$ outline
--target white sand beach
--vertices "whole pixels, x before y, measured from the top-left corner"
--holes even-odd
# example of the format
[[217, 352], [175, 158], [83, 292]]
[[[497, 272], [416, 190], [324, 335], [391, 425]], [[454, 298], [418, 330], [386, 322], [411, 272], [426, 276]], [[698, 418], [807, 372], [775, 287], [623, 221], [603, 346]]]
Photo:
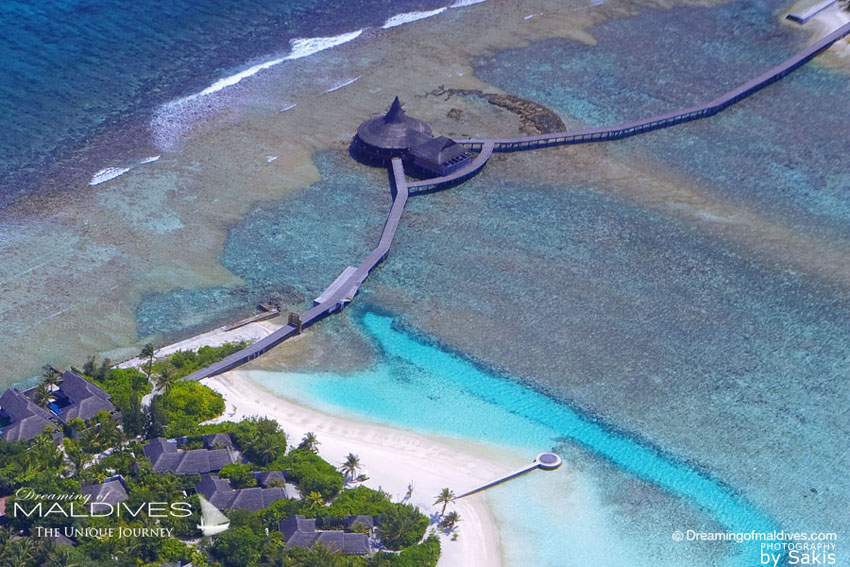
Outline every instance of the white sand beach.
[[[333, 464], [341, 464], [348, 453], [357, 454], [368, 472], [369, 479], [364, 485], [385, 490], [397, 501], [404, 497], [409, 483], [413, 482], [415, 487], [410, 502], [432, 517], [441, 510], [432, 501], [442, 488], [449, 487], [457, 494], [511, 471], [524, 464], [516, 455], [499, 455], [482, 446], [461, 446], [460, 442], [445, 440], [392, 428], [329, 415], [282, 399], [258, 386], [247, 378], [244, 372], [233, 371], [202, 381], [225, 397], [227, 408], [221, 419], [236, 420], [251, 416], [264, 416], [276, 419], [287, 433], [292, 443], [297, 443], [306, 432], [314, 432], [320, 442], [319, 451], [322, 457]], [[463, 499], [449, 506], [461, 515], [456, 542], [443, 534], [440, 567], [483, 566], [498, 567], [502, 564], [498, 528], [488, 506], [486, 494], [481, 493]]]
[[[253, 322], [228, 331], [226, 325], [159, 348], [155, 352], [155, 358], [160, 358], [179, 351], [196, 351], [204, 346], [220, 346], [224, 344], [243, 341], [252, 342], [264, 337], [283, 326], [277, 322], [283, 322], [281, 316], [271, 320]], [[137, 356], [117, 364], [116, 368], [134, 368], [142, 366], [148, 361]]]

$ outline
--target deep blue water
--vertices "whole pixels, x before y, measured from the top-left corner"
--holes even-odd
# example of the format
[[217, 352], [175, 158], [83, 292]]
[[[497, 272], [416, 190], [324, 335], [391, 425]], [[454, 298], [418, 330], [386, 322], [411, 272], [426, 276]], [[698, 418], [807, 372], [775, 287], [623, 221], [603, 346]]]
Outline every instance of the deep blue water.
[[274, 53], [287, 53], [291, 38], [329, 36], [382, 23], [387, 17], [405, 11], [443, 5], [439, 0], [239, 0], [172, 0], [167, 2], [103, 0], [46, 0], [42, 2], [0, 1], [0, 124], [4, 133], [0, 137], [0, 206], [18, 196], [37, 189], [38, 174], [71, 151], [89, 144], [95, 135], [107, 128], [133, 124], [136, 130], [124, 132], [128, 144], [145, 138], [146, 118], [157, 105], [202, 88], [254, 60], [263, 59]]

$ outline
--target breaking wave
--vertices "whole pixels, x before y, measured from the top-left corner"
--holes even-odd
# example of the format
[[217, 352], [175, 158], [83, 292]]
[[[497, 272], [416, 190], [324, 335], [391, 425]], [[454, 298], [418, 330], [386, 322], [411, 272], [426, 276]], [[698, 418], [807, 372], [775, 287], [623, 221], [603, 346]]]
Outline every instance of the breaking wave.
[[432, 17], [440, 14], [446, 11], [448, 7], [444, 7], [429, 11], [417, 11], [404, 13], [393, 16], [386, 20], [381, 29], [388, 29], [416, 21]]

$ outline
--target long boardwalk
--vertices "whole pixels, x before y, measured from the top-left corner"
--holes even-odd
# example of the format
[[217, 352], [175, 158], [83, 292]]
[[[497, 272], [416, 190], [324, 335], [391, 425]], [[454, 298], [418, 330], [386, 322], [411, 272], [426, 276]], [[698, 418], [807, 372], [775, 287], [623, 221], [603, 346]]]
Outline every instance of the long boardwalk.
[[[308, 327], [330, 314], [341, 310], [376, 266], [386, 258], [398, 227], [401, 216], [409, 195], [408, 185], [401, 160], [393, 158], [392, 162], [395, 190], [393, 200], [378, 243], [368, 257], [352, 272], [336, 286], [336, 290], [322, 301], [300, 315], [302, 329]], [[291, 337], [299, 333], [299, 329], [294, 324], [288, 324], [241, 350], [211, 365], [201, 369], [185, 377], [186, 380], [199, 380], [225, 372], [256, 358]]]
[[704, 104], [615, 126], [560, 132], [526, 137], [491, 139], [471, 139], [458, 141], [474, 150], [482, 149], [487, 143], [493, 143], [495, 152], [507, 152], [520, 151], [550, 146], [596, 142], [616, 140], [667, 127], [712, 116], [750, 96], [802, 66], [834, 43], [850, 34], [850, 23], [848, 23], [766, 72]]
[[[412, 189], [417, 193], [425, 193], [460, 182], [477, 173], [487, 162], [493, 152], [507, 152], [527, 150], [550, 146], [615, 140], [711, 116], [755, 93], [798, 68], [839, 40], [850, 34], [850, 22], [766, 72], [736, 88], [704, 104], [657, 116], [616, 126], [514, 138], [486, 139], [469, 139], [458, 142], [478, 152], [478, 156], [467, 166], [447, 176], [412, 182], [407, 181], [400, 159], [392, 159], [395, 194], [378, 244], [356, 269], [346, 271], [320, 296], [322, 300], [300, 315], [302, 330], [332, 313], [341, 311], [352, 298], [374, 268], [386, 258], [398, 227], [403, 210]], [[300, 333], [299, 328], [293, 324], [289, 324], [220, 361], [187, 376], [185, 380], [198, 380], [225, 372], [256, 358], [287, 339]]]

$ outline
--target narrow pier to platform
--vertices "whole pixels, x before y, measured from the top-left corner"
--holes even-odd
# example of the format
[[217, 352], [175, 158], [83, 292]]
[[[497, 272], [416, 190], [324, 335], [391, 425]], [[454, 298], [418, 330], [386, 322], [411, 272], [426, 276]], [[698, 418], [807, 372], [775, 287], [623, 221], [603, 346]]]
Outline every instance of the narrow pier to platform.
[[493, 480], [463, 493], [455, 497], [455, 500], [477, 493], [536, 469], [549, 470], [557, 469], [562, 463], [561, 457], [555, 453], [547, 452], [539, 454], [532, 463], [513, 472]]

